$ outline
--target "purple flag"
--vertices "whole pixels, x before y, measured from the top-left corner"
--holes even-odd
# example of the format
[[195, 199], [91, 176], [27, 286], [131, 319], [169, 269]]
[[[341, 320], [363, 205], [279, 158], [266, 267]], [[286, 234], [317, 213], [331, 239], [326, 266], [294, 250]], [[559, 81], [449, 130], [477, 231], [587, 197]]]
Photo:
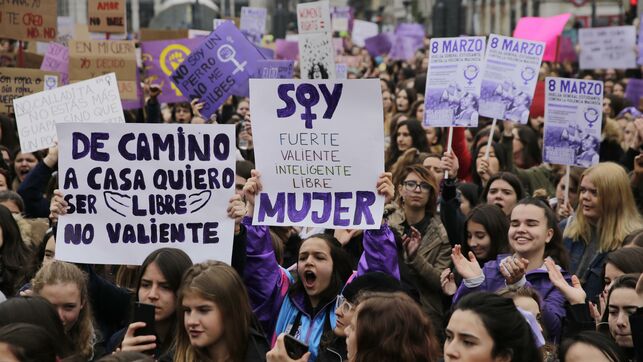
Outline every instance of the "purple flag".
[[414, 55], [416, 50], [419, 49], [416, 39], [404, 36], [395, 36], [395, 40], [392, 45], [389, 55], [391, 59], [396, 60], [409, 60]]
[[292, 79], [293, 74], [294, 60], [259, 60], [258, 63], [258, 72], [252, 78], [271, 79]]
[[277, 39], [275, 44], [276, 58], [277, 59], [297, 60], [299, 56], [299, 49], [298, 42], [294, 41], [288, 41], [281, 39]]
[[424, 44], [425, 31], [422, 25], [417, 23], [400, 23], [396, 28], [394, 34], [398, 37], [404, 37], [413, 39], [414, 41], [413, 43], [416, 48], [421, 48]]
[[68, 71], [69, 57], [69, 50], [66, 46], [51, 42], [44, 56], [40, 69], [46, 71], [52, 71], [59, 72], [61, 79], [61, 85], [65, 85], [69, 83]]
[[392, 41], [393, 35], [390, 33], [381, 33], [377, 35], [366, 39], [365, 40], [365, 47], [368, 51], [370, 55], [374, 57], [385, 54], [389, 53], [392, 47]]
[[183, 93], [190, 100], [198, 98], [205, 103], [201, 113], [208, 120], [231, 94], [242, 94], [244, 89], [248, 89], [248, 80], [251, 74], [256, 73], [257, 63], [262, 57], [259, 52], [232, 23], [226, 22], [213, 31], [174, 71], [170, 77], [172, 81]]
[[161, 102], [171, 103], [188, 101], [187, 100], [177, 86], [172, 83], [169, 77], [176, 68], [188, 57], [192, 50], [197, 48], [203, 40], [202, 38], [194, 38], [190, 39], [183, 39], [152, 41], [141, 42], [143, 65], [146, 79], [152, 84], [156, 84], [160, 85], [162, 92], [157, 99]]
[[641, 97], [643, 97], [643, 80], [639, 79], [631, 78], [628, 82], [626, 87], [625, 98], [629, 100], [634, 107], [639, 108], [640, 102]]

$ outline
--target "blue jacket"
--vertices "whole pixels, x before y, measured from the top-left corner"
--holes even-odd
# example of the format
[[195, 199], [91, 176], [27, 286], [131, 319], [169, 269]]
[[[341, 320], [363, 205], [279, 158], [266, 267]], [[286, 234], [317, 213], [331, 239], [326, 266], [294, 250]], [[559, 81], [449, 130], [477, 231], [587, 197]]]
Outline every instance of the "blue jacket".
[[[559, 342], [562, 330], [562, 322], [566, 314], [565, 307], [565, 298], [561, 292], [551, 283], [547, 270], [543, 268], [538, 268], [526, 273], [525, 277], [527, 282], [524, 286], [534, 288], [539, 294], [541, 298], [541, 313], [545, 328], [547, 332], [548, 340], [555, 342]], [[506, 283], [504, 278], [499, 269], [500, 262], [510, 254], [503, 254], [498, 256], [496, 260], [491, 260], [484, 264], [483, 271], [485, 278], [484, 282], [476, 288], [468, 288], [464, 283], [461, 283], [453, 299], [454, 304], [465, 295], [477, 291], [495, 292], [506, 287]], [[568, 283], [571, 283], [571, 277], [566, 271], [560, 270]]]
[[[268, 226], [252, 226], [252, 221], [250, 217], [244, 217], [243, 222], [247, 231], [247, 256], [244, 274], [244, 281], [247, 287], [253, 310], [261, 323], [267, 335], [272, 337], [273, 345], [277, 335], [284, 333], [288, 333], [298, 318], [299, 324], [295, 337], [308, 345], [311, 353], [311, 362], [317, 358], [320, 340], [324, 330], [324, 323], [328, 319], [332, 330], [335, 326], [335, 299], [318, 309], [317, 314], [313, 316], [309, 315], [305, 306], [307, 296], [302, 293], [289, 293], [288, 289], [296, 281], [289, 271], [279, 266], [276, 260]], [[358, 265], [357, 276], [368, 272], [385, 272], [399, 279], [399, 273], [397, 253], [394, 235], [387, 225], [383, 225], [377, 230], [365, 230], [363, 241], [364, 252], [361, 257]]]

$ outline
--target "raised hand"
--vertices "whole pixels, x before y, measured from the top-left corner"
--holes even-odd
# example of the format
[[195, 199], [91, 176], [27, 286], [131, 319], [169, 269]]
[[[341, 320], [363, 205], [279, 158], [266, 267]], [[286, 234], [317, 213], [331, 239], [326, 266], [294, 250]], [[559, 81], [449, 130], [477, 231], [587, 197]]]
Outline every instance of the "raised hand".
[[447, 268], [441, 273], [440, 278], [441, 288], [444, 294], [448, 296], [453, 296], [457, 290], [457, 286], [455, 282], [454, 274], [451, 272], [450, 268]]
[[407, 259], [410, 260], [414, 259], [417, 253], [417, 251], [421, 242], [422, 237], [419, 231], [415, 228], [411, 226], [411, 232], [410, 236], [406, 234], [402, 235], [402, 243], [407, 255]]
[[285, 345], [284, 338], [284, 334], [280, 334], [276, 342], [274, 348], [266, 354], [267, 362], [307, 362], [310, 356], [310, 352], [306, 352], [300, 359], [294, 360], [289, 357]]
[[492, 176], [489, 172], [489, 161], [483, 158], [479, 158], [480, 162], [478, 169], [477, 167], [477, 172], [484, 184], [485, 183], [486, 184], [491, 177]]
[[230, 198], [227, 210], [228, 217], [235, 220], [235, 234], [239, 233], [240, 227], [240, 223], [243, 216], [246, 215], [246, 207], [245, 203], [240, 195], [236, 194]]
[[121, 344], [121, 351], [131, 351], [142, 352], [152, 350], [156, 348], [156, 336], [152, 335], [134, 336], [134, 333], [139, 329], [145, 327], [145, 322], [134, 322], [129, 325], [123, 340]]
[[251, 177], [249, 178], [244, 186], [243, 190], [247, 206], [246, 215], [251, 216], [253, 215], [255, 202], [255, 196], [262, 190], [262, 186], [260, 180], [260, 173], [253, 169], [251, 172]]
[[376, 187], [379, 194], [385, 197], [385, 204], [390, 203], [393, 199], [395, 195], [395, 189], [393, 185], [392, 178], [392, 172], [383, 172], [379, 177], [377, 181]]
[[450, 178], [455, 179], [457, 175], [459, 168], [459, 162], [457, 156], [453, 152], [449, 150], [444, 153], [441, 159], [441, 166], [446, 173], [447, 171]]
[[548, 272], [550, 280], [555, 287], [563, 294], [570, 304], [585, 304], [586, 293], [581, 286], [580, 280], [574, 274], [572, 277], [572, 285], [569, 285], [558, 268], [557, 267], [552, 259], [548, 258], [544, 262]]
[[49, 219], [54, 223], [58, 222], [58, 217], [66, 214], [69, 205], [64, 199], [64, 195], [59, 189], [55, 189], [52, 198], [50, 202], [50, 212]]
[[460, 245], [455, 245], [452, 251], [451, 257], [455, 267], [458, 272], [463, 278], [468, 279], [478, 277], [483, 274], [482, 269], [481, 269], [473, 252], [469, 251], [468, 255], [469, 259], [466, 258], [462, 253]]
[[529, 260], [515, 256], [511, 256], [506, 258], [501, 262], [499, 266], [499, 270], [505, 279], [508, 285], [517, 283], [525, 275]]

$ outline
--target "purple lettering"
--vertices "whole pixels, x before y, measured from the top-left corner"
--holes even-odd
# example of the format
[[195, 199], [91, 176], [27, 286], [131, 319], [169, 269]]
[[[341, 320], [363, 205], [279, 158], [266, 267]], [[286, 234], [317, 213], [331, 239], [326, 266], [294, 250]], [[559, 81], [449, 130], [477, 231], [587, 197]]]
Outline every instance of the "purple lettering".
[[277, 216], [277, 222], [284, 222], [285, 210], [285, 194], [282, 192], [278, 192], [273, 206], [270, 201], [268, 194], [264, 193], [260, 193], [260, 207], [258, 215], [258, 221], [261, 222], [265, 221], [266, 216], [271, 217]]
[[291, 222], [298, 222], [304, 220], [308, 214], [310, 210], [311, 202], [311, 197], [310, 193], [303, 193], [303, 200], [301, 209], [297, 209], [297, 202], [295, 193], [287, 193], [287, 201], [288, 217]]
[[374, 204], [376, 198], [374, 192], [362, 191], [356, 191], [356, 204], [353, 223], [356, 224], [361, 224], [362, 220], [362, 217], [365, 217], [367, 225], [371, 225], [375, 223], [369, 207]]
[[332, 200], [331, 193], [325, 192], [313, 192], [312, 199], [315, 200], [319, 200], [323, 201], [323, 208], [321, 216], [318, 211], [313, 211], [311, 215], [312, 222], [320, 224], [327, 222], [330, 217], [331, 211], [331, 206]]
[[319, 93], [315, 87], [315, 86], [309, 83], [304, 83], [299, 85], [296, 92], [296, 97], [298, 102], [305, 108], [305, 112], [301, 114], [301, 119], [305, 121], [305, 127], [309, 129], [312, 128], [312, 121], [317, 119], [317, 115], [312, 112], [312, 107], [318, 103], [320, 98]]
[[343, 200], [352, 198], [352, 192], [336, 192], [335, 195], [335, 201], [333, 225], [338, 226], [347, 226], [351, 223], [349, 219], [342, 219], [342, 213], [348, 212], [349, 208], [341, 205], [342, 201]]
[[342, 92], [343, 88], [343, 84], [335, 84], [331, 94], [325, 84], [320, 84], [320, 90], [327, 104], [327, 108], [323, 116], [324, 119], [330, 119], [333, 115], [339, 102]]
[[278, 86], [278, 95], [281, 100], [284, 101], [285, 105], [283, 108], [277, 109], [277, 117], [282, 118], [288, 117], [294, 114], [296, 109], [296, 105], [294, 101], [287, 93], [294, 90], [295, 88], [294, 84], [282, 84]]

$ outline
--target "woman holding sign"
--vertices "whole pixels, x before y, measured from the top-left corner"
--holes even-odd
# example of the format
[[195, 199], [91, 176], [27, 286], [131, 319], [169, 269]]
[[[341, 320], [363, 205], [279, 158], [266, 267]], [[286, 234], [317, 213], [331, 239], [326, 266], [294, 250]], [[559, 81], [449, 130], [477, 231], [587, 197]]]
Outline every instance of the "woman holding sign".
[[[259, 172], [252, 171], [253, 176], [247, 182], [244, 189], [248, 209], [242, 222], [247, 231], [247, 258], [244, 278], [253, 308], [267, 335], [271, 336], [273, 344], [279, 334], [286, 333], [306, 344], [311, 354], [310, 361], [314, 361], [318, 356], [321, 337], [325, 333], [331, 333], [336, 323], [335, 309], [337, 296], [353, 273], [349, 257], [335, 238], [325, 234], [316, 234], [302, 241], [298, 251], [298, 260], [294, 274], [280, 267], [276, 260], [268, 226], [252, 226], [255, 197], [262, 189]], [[399, 279], [399, 274], [396, 244], [393, 234], [385, 223], [378, 230], [365, 230], [363, 240], [364, 252], [357, 271], [358, 276], [370, 271], [385, 272]], [[394, 193], [390, 174], [383, 174], [377, 181], [377, 190], [389, 203]]]

